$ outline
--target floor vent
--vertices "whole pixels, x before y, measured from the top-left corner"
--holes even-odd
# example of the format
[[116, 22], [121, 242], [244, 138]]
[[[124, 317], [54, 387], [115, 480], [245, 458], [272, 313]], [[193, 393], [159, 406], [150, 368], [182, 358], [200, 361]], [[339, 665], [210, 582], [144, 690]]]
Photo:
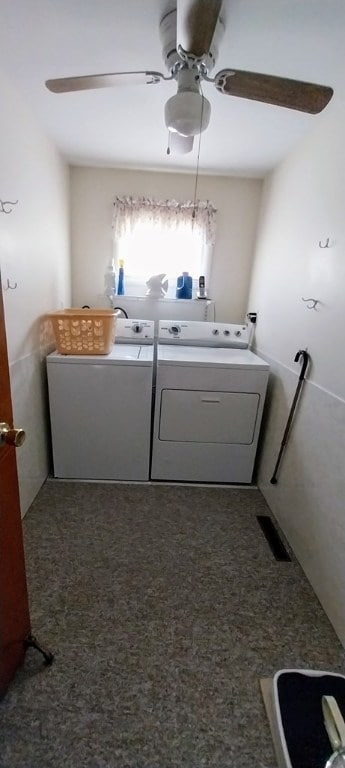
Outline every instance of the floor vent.
[[272, 520], [269, 516], [259, 515], [257, 517], [258, 522], [274, 556], [277, 561], [292, 561], [276, 529]]

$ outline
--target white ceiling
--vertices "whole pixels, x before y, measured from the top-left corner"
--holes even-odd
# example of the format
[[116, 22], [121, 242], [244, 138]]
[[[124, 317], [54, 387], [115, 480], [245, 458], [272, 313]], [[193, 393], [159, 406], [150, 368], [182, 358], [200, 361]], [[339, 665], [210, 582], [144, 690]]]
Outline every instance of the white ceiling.
[[[32, 108], [65, 157], [70, 163], [168, 170], [195, 170], [198, 142], [190, 156], [166, 156], [167, 134], [164, 124], [164, 103], [176, 90], [176, 83], [170, 82], [152, 86], [135, 86], [56, 95], [45, 89], [44, 81], [49, 78], [107, 72], [148, 69], [164, 71], [158, 27], [163, 13], [174, 5], [174, 0], [0, 0], [0, 66], [25, 95]], [[290, 77], [331, 86], [336, 92], [325, 112], [315, 116], [219, 94], [211, 84], [204, 83], [203, 89], [212, 106], [210, 126], [201, 138], [200, 170], [208, 173], [262, 176], [287, 154], [290, 148], [345, 97], [345, 0], [223, 0], [226, 26], [215, 70], [231, 67]]]

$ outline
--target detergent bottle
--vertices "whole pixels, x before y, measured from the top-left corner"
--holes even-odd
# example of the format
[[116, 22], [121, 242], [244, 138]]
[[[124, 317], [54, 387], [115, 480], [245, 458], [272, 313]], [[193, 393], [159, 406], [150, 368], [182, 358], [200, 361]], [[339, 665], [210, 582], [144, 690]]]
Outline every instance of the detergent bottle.
[[117, 294], [120, 295], [124, 295], [125, 292], [124, 287], [125, 289], [124, 282], [124, 260], [120, 258], [119, 263], [118, 283]]
[[192, 278], [188, 272], [184, 272], [177, 278], [176, 297], [178, 299], [192, 299]]

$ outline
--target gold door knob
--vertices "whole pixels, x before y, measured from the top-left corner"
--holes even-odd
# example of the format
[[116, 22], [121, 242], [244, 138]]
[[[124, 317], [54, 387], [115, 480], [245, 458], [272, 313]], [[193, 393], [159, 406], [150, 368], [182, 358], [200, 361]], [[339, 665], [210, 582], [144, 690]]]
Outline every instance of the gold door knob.
[[7, 444], [16, 447], [20, 447], [24, 443], [26, 436], [26, 432], [22, 429], [11, 429], [9, 425], [4, 422], [0, 422], [0, 446]]

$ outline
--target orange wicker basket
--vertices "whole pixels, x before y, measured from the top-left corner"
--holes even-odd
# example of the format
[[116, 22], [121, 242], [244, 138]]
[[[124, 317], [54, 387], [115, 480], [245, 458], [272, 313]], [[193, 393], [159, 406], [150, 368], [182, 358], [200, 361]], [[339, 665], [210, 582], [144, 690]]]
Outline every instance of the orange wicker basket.
[[71, 308], [49, 313], [48, 316], [52, 322], [56, 345], [58, 352], [65, 355], [97, 355], [108, 354], [115, 340], [116, 320], [116, 312], [111, 309], [75, 309]]

